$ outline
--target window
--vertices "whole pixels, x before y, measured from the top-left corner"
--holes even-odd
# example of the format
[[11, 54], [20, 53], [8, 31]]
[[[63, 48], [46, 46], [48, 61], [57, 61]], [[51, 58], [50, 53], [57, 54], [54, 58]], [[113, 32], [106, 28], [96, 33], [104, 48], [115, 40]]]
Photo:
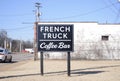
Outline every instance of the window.
[[103, 41], [108, 41], [109, 40], [109, 36], [102, 36], [101, 39]]
[[2, 52], [4, 51], [0, 49], [0, 52]]

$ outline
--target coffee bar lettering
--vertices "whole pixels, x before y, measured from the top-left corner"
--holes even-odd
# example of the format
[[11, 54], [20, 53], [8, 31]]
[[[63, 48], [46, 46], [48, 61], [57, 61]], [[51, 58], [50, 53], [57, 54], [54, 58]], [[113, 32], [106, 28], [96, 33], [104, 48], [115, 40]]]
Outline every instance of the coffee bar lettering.
[[39, 24], [38, 27], [38, 51], [73, 51], [73, 25], [63, 24], [52, 24], [54, 25], [50, 24]]

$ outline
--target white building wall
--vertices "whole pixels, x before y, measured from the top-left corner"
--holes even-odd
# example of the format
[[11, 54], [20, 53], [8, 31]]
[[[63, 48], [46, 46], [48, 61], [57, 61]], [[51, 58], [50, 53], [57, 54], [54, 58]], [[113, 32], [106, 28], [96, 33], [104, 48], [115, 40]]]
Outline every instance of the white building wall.
[[[77, 56], [78, 57], [89, 59], [100, 59], [95, 55], [98, 55], [102, 57], [100, 58], [107, 59], [120, 59], [119, 48], [120, 50], [120, 25], [118, 24], [106, 24], [90, 23], [65, 23], [67, 22], [63, 23], [52, 23], [48, 22], [50, 23], [42, 23], [45, 24], [73, 24], [74, 26], [74, 52], [72, 54], [73, 57]], [[67, 53], [57, 52], [55, 53], [51, 53], [49, 54], [49, 58], [56, 58], [54, 59], [58, 58], [62, 58], [67, 55], [65, 54]], [[109, 40], [107, 41], [101, 41], [101, 36], [102, 36], [105, 35], [109, 36]]]

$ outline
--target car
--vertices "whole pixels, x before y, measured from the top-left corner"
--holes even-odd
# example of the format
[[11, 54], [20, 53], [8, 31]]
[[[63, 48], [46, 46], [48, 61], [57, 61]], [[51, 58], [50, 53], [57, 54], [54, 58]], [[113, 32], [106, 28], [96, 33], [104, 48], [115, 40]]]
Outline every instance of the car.
[[2, 48], [0, 48], [0, 62], [12, 62], [12, 56], [10, 52], [6, 49]]
[[31, 54], [34, 54], [34, 50], [33, 49], [29, 51]]

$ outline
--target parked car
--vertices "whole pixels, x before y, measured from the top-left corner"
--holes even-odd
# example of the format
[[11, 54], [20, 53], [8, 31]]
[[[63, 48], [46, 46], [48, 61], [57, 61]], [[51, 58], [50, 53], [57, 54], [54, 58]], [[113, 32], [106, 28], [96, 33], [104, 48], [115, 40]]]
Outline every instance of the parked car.
[[1, 48], [0, 49], [0, 61], [3, 62], [12, 62], [12, 57], [11, 53], [9, 53], [7, 49]]
[[29, 53], [34, 54], [34, 50], [33, 49], [29, 51], [31, 52]]
[[25, 52], [26, 51], [29, 53], [33, 54], [34, 52], [35, 51], [31, 48], [25, 48]]

